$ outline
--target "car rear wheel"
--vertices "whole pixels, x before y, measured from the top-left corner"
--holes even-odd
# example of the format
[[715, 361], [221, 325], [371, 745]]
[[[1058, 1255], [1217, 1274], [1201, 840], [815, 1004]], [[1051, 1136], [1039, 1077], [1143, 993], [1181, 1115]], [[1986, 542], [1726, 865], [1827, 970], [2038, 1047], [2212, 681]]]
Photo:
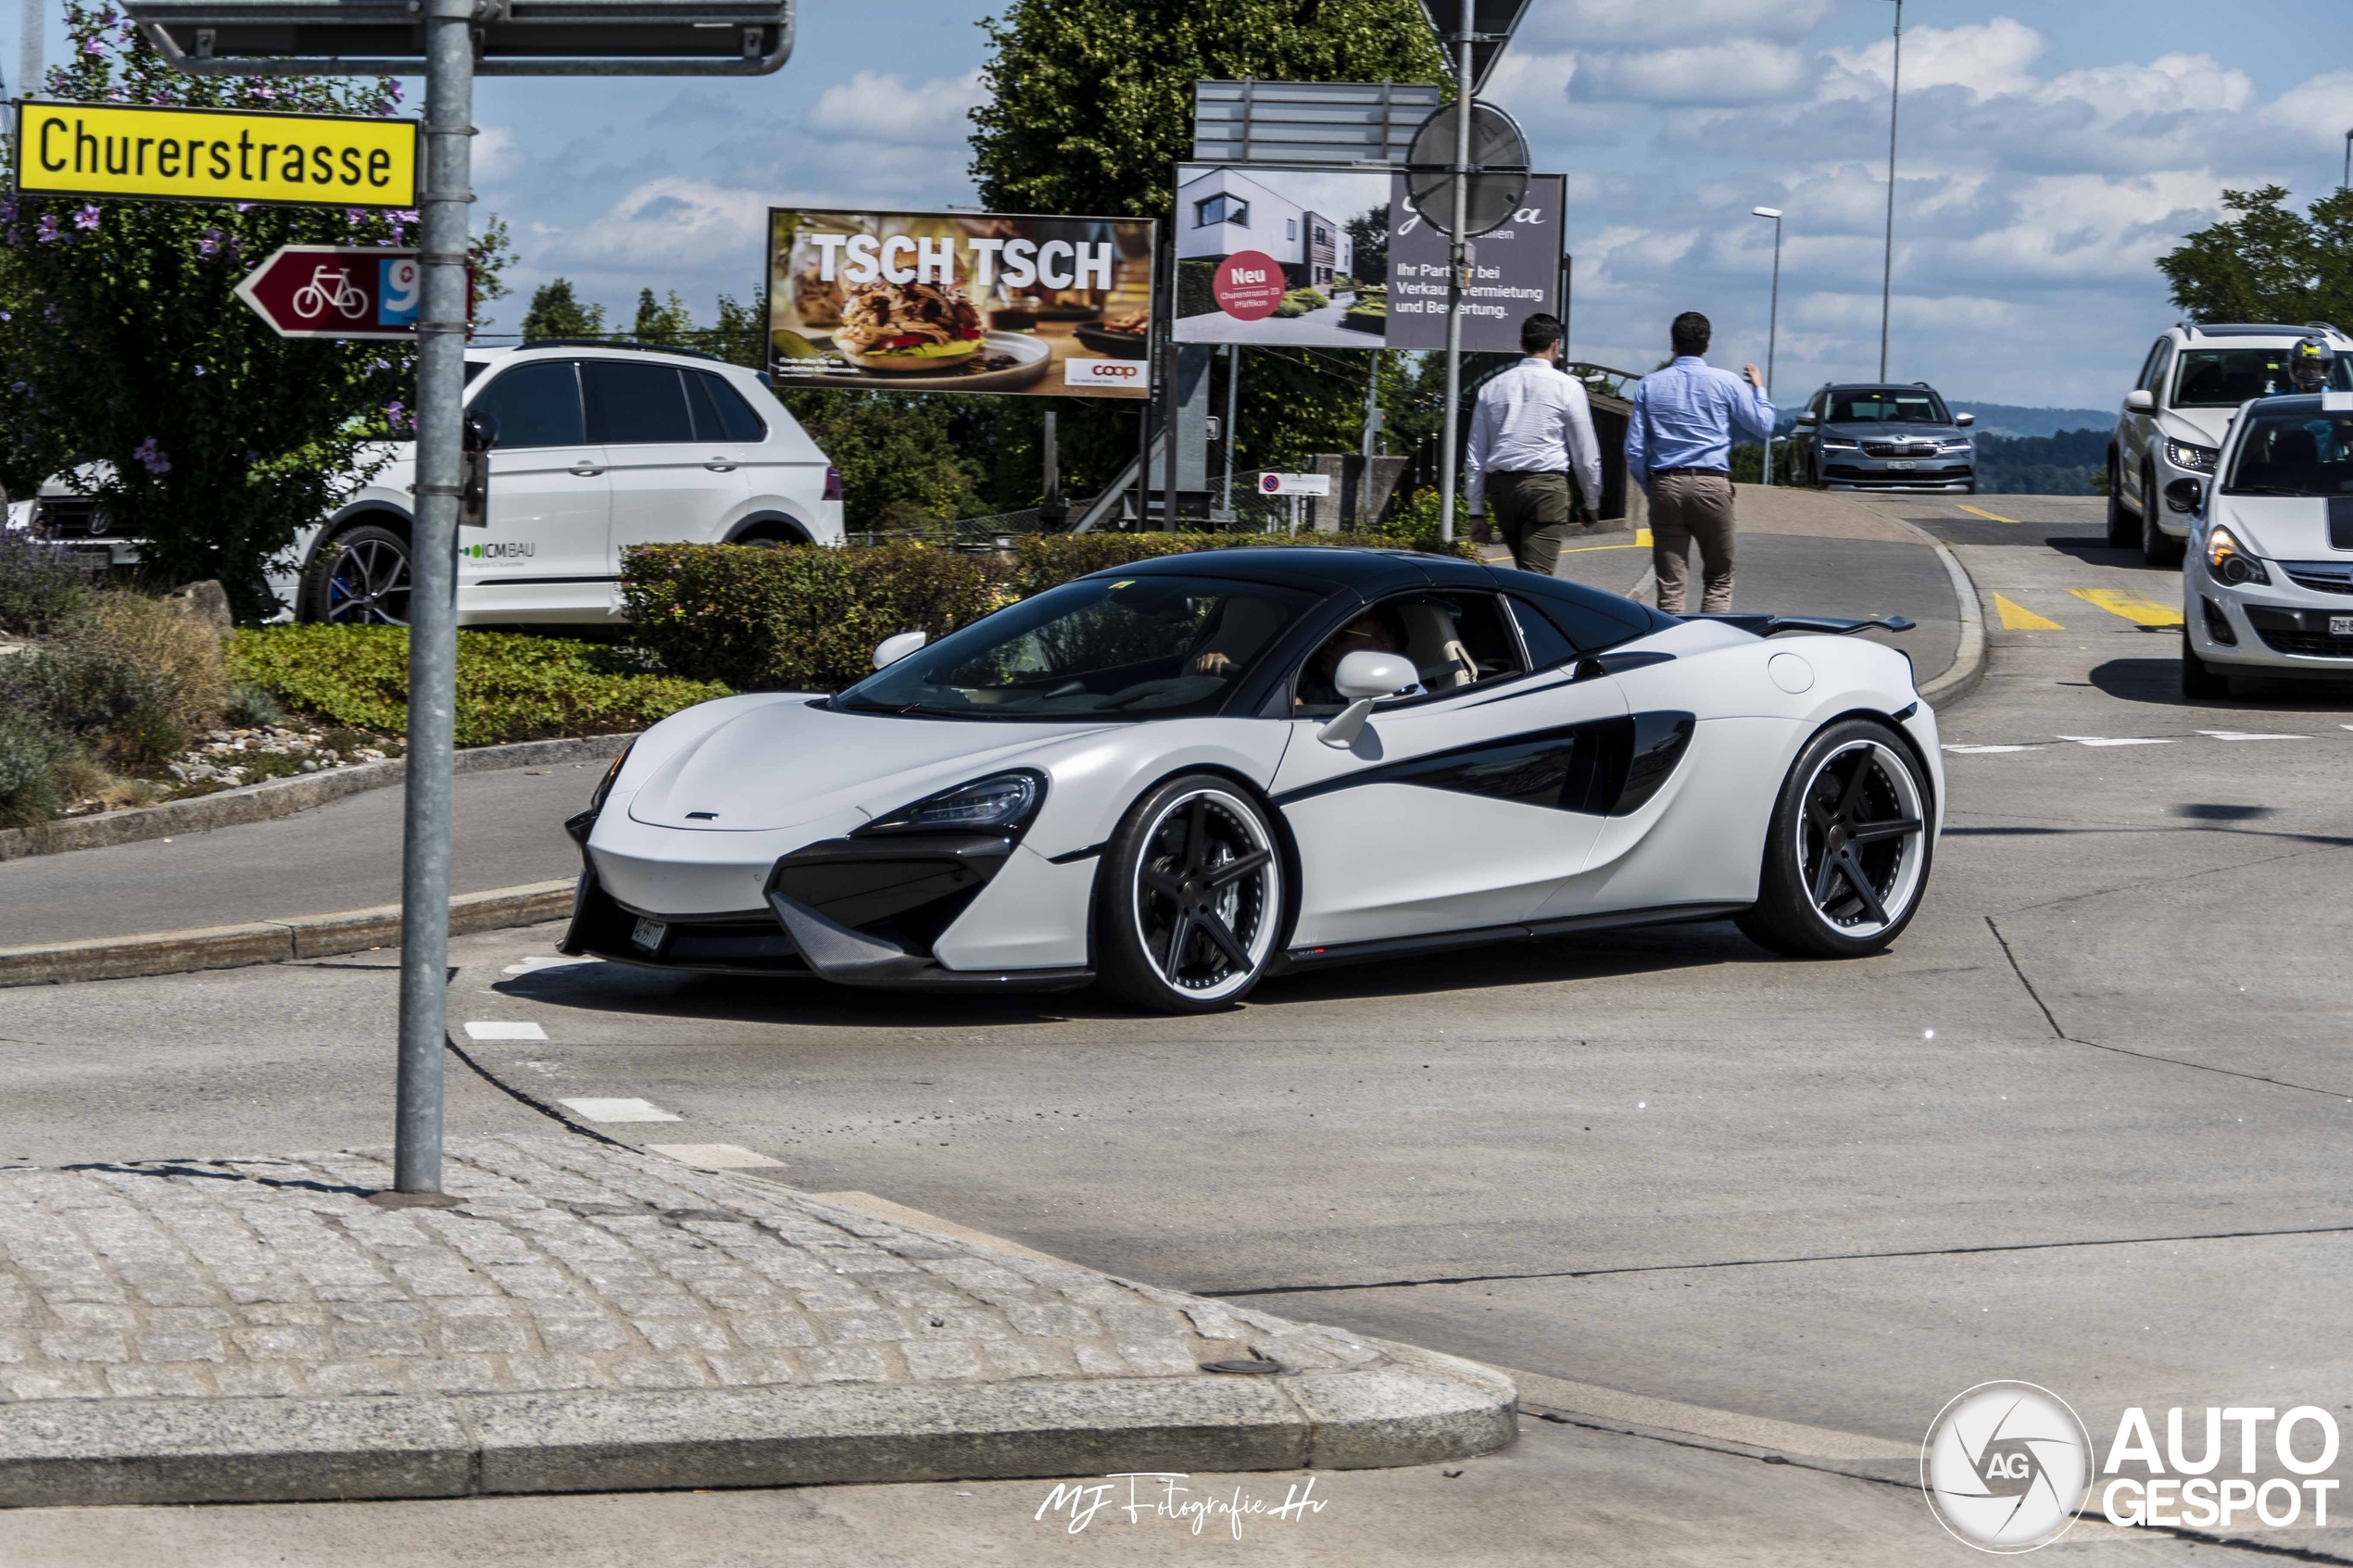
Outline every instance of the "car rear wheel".
[[2140, 521], [2125, 505], [2120, 491], [2120, 470], [2112, 456], [2108, 466], [2107, 540], [2111, 547], [2129, 548], [2140, 542]]
[[342, 531], [320, 547], [305, 578], [303, 619], [333, 624], [408, 624], [412, 577], [409, 541], [406, 534], [378, 524], [365, 523]]
[[1762, 947], [1794, 957], [1850, 959], [1881, 951], [1899, 936], [1915, 914], [1928, 881], [1931, 851], [1928, 824], [1930, 789], [1923, 769], [1905, 742], [1883, 722], [1848, 720], [1827, 728], [1803, 749], [1783, 783], [1765, 847], [1758, 903], [1737, 919], [1743, 932]]
[[1274, 954], [1285, 916], [1281, 847], [1263, 809], [1231, 780], [1213, 773], [1180, 776], [1152, 790], [1132, 809], [1102, 855], [1096, 901], [1098, 965], [1105, 985], [1134, 1005], [1161, 1012], [1205, 1012], [1231, 1006], [1254, 987]]
[[2159, 521], [2161, 508], [2154, 469], [2147, 469], [2143, 474], [2141, 546], [2145, 562], [2151, 567], [2165, 568], [2180, 565], [2185, 553], [2185, 542], [2172, 538], [2162, 531]]
[[2226, 699], [2231, 696], [2230, 679], [2227, 675], [2199, 657], [2188, 645], [2185, 636], [2181, 661], [2181, 689], [2184, 697], [2195, 701]]

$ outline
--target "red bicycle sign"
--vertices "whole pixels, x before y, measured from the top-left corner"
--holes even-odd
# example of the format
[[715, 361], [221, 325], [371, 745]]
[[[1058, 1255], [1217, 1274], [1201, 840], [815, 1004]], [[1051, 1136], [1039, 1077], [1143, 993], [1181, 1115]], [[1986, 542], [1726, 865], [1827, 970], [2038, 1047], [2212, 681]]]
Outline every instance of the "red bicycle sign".
[[413, 339], [422, 299], [422, 268], [416, 249], [291, 245], [278, 249], [237, 286], [236, 294], [283, 337]]

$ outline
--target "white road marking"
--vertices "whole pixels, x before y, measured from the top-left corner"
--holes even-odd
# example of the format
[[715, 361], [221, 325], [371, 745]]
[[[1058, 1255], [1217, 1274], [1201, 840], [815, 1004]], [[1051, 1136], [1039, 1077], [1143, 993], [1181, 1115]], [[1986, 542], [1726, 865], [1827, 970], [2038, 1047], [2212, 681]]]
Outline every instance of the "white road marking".
[[519, 975], [549, 969], [581, 967], [599, 963], [605, 960], [594, 958], [571, 958], [549, 956], [526, 956], [515, 963], [505, 967], [501, 972], [507, 975]]
[[531, 1022], [492, 1021], [469, 1021], [463, 1025], [469, 1038], [477, 1041], [518, 1041], [545, 1042], [547, 1037], [542, 1026]]
[[2310, 737], [2303, 734], [2254, 733], [2223, 731], [2198, 731], [2200, 734], [2220, 740], [2232, 742], [2249, 741], [2298, 740]]
[[586, 1120], [602, 1123], [674, 1123], [684, 1121], [680, 1115], [662, 1110], [641, 1098], [585, 1098], [560, 1099], [560, 1103], [573, 1110]]
[[2093, 747], [2128, 746], [2173, 744], [2172, 739], [2150, 738], [2117, 738], [2079, 735], [2060, 735], [2057, 739]]
[[744, 1169], [785, 1168], [784, 1162], [742, 1147], [727, 1144], [705, 1144], [675, 1145], [649, 1144], [645, 1147], [653, 1152], [698, 1168], [718, 1171]]
[[1944, 751], [1966, 755], [2012, 753], [2041, 749], [2041, 746], [2023, 745], [1957, 745], [1947, 744], [1943, 746]]

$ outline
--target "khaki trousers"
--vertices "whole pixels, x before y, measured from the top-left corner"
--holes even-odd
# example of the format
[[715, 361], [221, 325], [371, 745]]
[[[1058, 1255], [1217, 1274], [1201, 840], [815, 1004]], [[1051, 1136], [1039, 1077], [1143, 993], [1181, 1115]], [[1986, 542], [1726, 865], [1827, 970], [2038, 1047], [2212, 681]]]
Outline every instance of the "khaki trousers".
[[1504, 471], [1491, 472], [1487, 483], [1488, 505], [1517, 569], [1547, 577], [1554, 574], [1561, 548], [1574, 522], [1574, 495], [1570, 476], [1565, 471]]
[[1729, 612], [1732, 603], [1735, 557], [1734, 492], [1729, 474], [1686, 472], [1655, 475], [1649, 488], [1650, 516], [1659, 609], [1680, 614], [1686, 610], [1690, 547], [1695, 540], [1700, 548], [1705, 580], [1702, 611]]

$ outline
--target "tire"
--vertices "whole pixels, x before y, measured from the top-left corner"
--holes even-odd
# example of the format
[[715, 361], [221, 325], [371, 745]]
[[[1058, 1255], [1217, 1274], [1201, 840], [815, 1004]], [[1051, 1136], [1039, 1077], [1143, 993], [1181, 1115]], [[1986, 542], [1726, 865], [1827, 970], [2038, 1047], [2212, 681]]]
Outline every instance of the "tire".
[[2179, 567], [2185, 554], [2186, 541], [2173, 539], [2162, 532], [2158, 520], [2161, 514], [2161, 504], [2157, 491], [2154, 470], [2144, 472], [2141, 537], [2140, 542], [2144, 561], [2152, 568]]
[[2185, 699], [2196, 701], [2226, 699], [2232, 695], [2229, 677], [2196, 654], [2189, 646], [2185, 634], [2181, 658], [2181, 690]]
[[408, 624], [412, 572], [409, 539], [406, 533], [373, 522], [348, 527], [321, 545], [304, 576], [301, 597], [302, 620], [334, 624]]
[[761, 521], [752, 524], [728, 542], [740, 546], [768, 548], [804, 545], [812, 542], [800, 530], [787, 522]]
[[2107, 542], [2111, 547], [2129, 548], [2140, 543], [2140, 521], [2124, 504], [2120, 491], [2120, 470], [2112, 454], [2108, 463], [2108, 487], [2107, 515]]
[[1286, 917], [1282, 848], [1265, 810], [1242, 786], [1221, 775], [1191, 772], [1153, 788], [1132, 808], [1103, 854], [1095, 899], [1099, 973], [1107, 988], [1140, 1009], [1165, 1013], [1210, 1012], [1230, 1007], [1253, 989], [1277, 950]]
[[[1931, 794], [1924, 770], [1905, 741], [1884, 723], [1864, 720], [1839, 721], [1818, 734], [1803, 748], [1780, 788], [1765, 848], [1758, 902], [1736, 920], [1743, 932], [1760, 946], [1794, 958], [1856, 958], [1882, 951], [1901, 935], [1916, 913], [1929, 878], [1932, 848], [1926, 826]], [[1859, 828], [1869, 836], [1849, 837]]]

